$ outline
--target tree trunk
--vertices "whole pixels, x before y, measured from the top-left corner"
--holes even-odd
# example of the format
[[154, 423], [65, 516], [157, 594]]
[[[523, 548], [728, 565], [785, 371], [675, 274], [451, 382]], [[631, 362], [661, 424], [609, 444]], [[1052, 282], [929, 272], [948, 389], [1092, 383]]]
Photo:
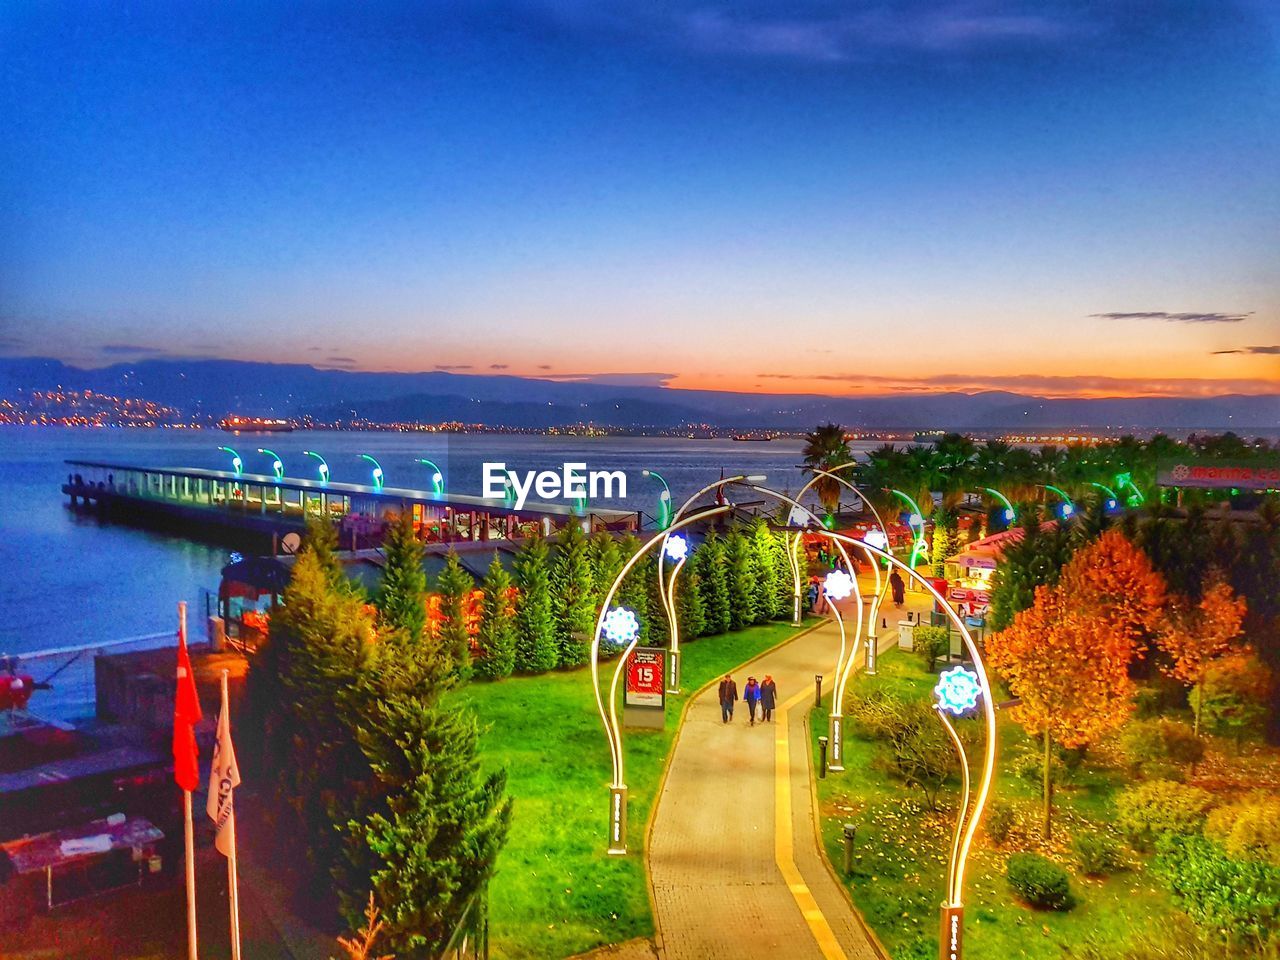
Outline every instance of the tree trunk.
[[1051, 762], [1051, 738], [1047, 728], [1044, 734], [1043, 780], [1043, 829], [1045, 840], [1051, 839], [1051, 815], [1052, 793]]
[[1194, 734], [1198, 737], [1200, 728], [1201, 714], [1203, 703], [1203, 681], [1199, 681], [1193, 688], [1193, 695], [1195, 699], [1193, 730]]

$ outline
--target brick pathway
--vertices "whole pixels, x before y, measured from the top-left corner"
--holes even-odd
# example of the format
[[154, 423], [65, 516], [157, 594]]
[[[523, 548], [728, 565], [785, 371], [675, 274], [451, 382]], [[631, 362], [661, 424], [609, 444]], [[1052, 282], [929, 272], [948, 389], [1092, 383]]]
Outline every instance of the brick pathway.
[[[816, 673], [824, 674], [824, 693], [830, 690], [839, 641], [836, 625], [832, 621], [733, 673], [741, 692], [748, 676], [772, 675], [780, 692], [780, 703], [789, 707], [781, 723], [749, 725], [744, 705], [739, 703], [732, 724], [722, 725], [715, 687], [694, 699], [678, 739], [657, 811], [647, 860], [655, 903], [659, 954], [668, 960], [780, 952], [791, 960], [876, 960], [881, 957], [830, 872], [816, 840], [811, 796], [808, 721]], [[895, 641], [898, 610], [887, 609], [890, 630], [881, 634], [881, 650]], [[790, 807], [790, 832], [784, 828], [787, 803]], [[696, 657], [696, 644], [691, 644], [685, 656]]]

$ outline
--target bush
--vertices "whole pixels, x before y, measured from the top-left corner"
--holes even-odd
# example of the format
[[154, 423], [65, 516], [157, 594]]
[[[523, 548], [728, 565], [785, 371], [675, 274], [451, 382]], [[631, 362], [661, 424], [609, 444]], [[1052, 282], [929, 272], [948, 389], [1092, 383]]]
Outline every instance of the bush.
[[1206, 836], [1220, 843], [1231, 857], [1244, 860], [1258, 860], [1280, 867], [1280, 798], [1257, 791], [1235, 803], [1214, 810], [1207, 819], [1204, 830]]
[[1177, 902], [1196, 924], [1232, 943], [1258, 943], [1269, 938], [1280, 923], [1280, 869], [1269, 864], [1232, 859], [1221, 846], [1203, 837], [1166, 835], [1159, 843], [1156, 866]]
[[1162, 719], [1153, 721], [1132, 722], [1125, 731], [1121, 739], [1121, 744], [1132, 770], [1136, 773], [1145, 773], [1149, 776], [1170, 766], [1178, 767], [1200, 762], [1204, 755], [1204, 744], [1188, 724]]
[[1083, 873], [1090, 876], [1104, 876], [1114, 872], [1124, 865], [1123, 851], [1120, 843], [1109, 834], [1098, 831], [1087, 831], [1075, 834], [1071, 846]]
[[846, 696], [843, 712], [848, 720], [846, 735], [869, 740], [885, 740], [899, 720], [904, 707], [903, 701], [881, 690], [875, 690], [867, 694], [851, 694]]
[[1116, 796], [1117, 824], [1139, 849], [1147, 849], [1164, 834], [1183, 835], [1194, 834], [1200, 830], [1212, 801], [1212, 796], [1203, 790], [1166, 780], [1154, 780], [1124, 789]]
[[1070, 890], [1069, 877], [1065, 870], [1045, 857], [1030, 853], [1021, 853], [1010, 856], [1007, 867], [1007, 876], [1010, 887], [1024, 901], [1035, 908], [1061, 911], [1071, 909], [1075, 902]]
[[927, 672], [933, 672], [938, 661], [948, 659], [950, 651], [950, 633], [948, 628], [944, 626], [920, 625], [913, 630], [913, 650], [924, 660]]
[[1016, 820], [1013, 808], [1007, 802], [995, 800], [988, 807], [985, 822], [985, 829], [988, 836], [996, 845], [1006, 844]]

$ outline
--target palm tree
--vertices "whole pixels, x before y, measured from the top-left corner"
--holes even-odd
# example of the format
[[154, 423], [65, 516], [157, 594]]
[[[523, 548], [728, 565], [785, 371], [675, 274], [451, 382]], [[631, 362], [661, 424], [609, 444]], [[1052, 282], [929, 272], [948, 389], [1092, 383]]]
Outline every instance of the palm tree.
[[[805, 465], [812, 473], [819, 470], [828, 471], [852, 461], [852, 454], [847, 441], [845, 428], [835, 423], [828, 423], [817, 427], [806, 436], [802, 453]], [[830, 477], [820, 477], [814, 488], [824, 509], [829, 513], [834, 512], [838, 505], [841, 487], [839, 483]]]

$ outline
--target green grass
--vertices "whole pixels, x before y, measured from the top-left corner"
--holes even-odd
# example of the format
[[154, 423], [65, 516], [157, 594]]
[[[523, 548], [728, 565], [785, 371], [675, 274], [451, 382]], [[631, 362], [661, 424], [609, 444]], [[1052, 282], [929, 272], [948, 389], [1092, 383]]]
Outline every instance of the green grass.
[[588, 669], [489, 683], [471, 683], [453, 696], [472, 707], [483, 725], [482, 754], [485, 767], [506, 767], [515, 808], [509, 840], [500, 857], [490, 896], [491, 940], [494, 956], [512, 958], [564, 957], [600, 946], [654, 933], [643, 860], [644, 834], [665, 760], [673, 742], [681, 712], [690, 695], [712, 679], [793, 636], [798, 631], [787, 624], [772, 624], [693, 641], [682, 647], [682, 694], [668, 697], [664, 731], [626, 731], [626, 780], [629, 788], [628, 857], [611, 857], [605, 854], [610, 763], [608, 748], [594, 702]]
[[[965, 887], [967, 952], [973, 957], [1039, 960], [1059, 960], [1090, 936], [1113, 943], [1175, 912], [1163, 890], [1135, 855], [1132, 868], [1102, 880], [1080, 876], [1065, 847], [1073, 829], [1106, 823], [1112, 795], [1128, 782], [1122, 770], [1087, 765], [1055, 793], [1053, 845], [1047, 850], [1039, 844], [1039, 785], [1013, 771], [1014, 761], [1025, 750], [1034, 749], [1024, 731], [1005, 715], [998, 719], [999, 749], [995, 795], [1014, 806], [1019, 820], [1015, 835], [1001, 850], [995, 849], [980, 828], [970, 860]], [[922, 794], [890, 778], [875, 762], [880, 746], [858, 737], [851, 726], [845, 748], [845, 772], [819, 781], [823, 839], [829, 856], [839, 871], [843, 863], [841, 822], [857, 823], [854, 868], [848, 881], [853, 900], [896, 960], [936, 958], [939, 908], [943, 895], [958, 789], [954, 783], [944, 788], [938, 813], [927, 811]], [[1005, 876], [1006, 856], [1023, 847], [1048, 853], [1069, 870], [1078, 905], [1067, 913], [1040, 912], [1023, 906], [1009, 892]], [[934, 680], [917, 657], [894, 650], [881, 657], [878, 677], [858, 676], [851, 686], [856, 692], [882, 688], [906, 697], [929, 698]], [[826, 706], [813, 711], [810, 725], [814, 738], [826, 730]]]

